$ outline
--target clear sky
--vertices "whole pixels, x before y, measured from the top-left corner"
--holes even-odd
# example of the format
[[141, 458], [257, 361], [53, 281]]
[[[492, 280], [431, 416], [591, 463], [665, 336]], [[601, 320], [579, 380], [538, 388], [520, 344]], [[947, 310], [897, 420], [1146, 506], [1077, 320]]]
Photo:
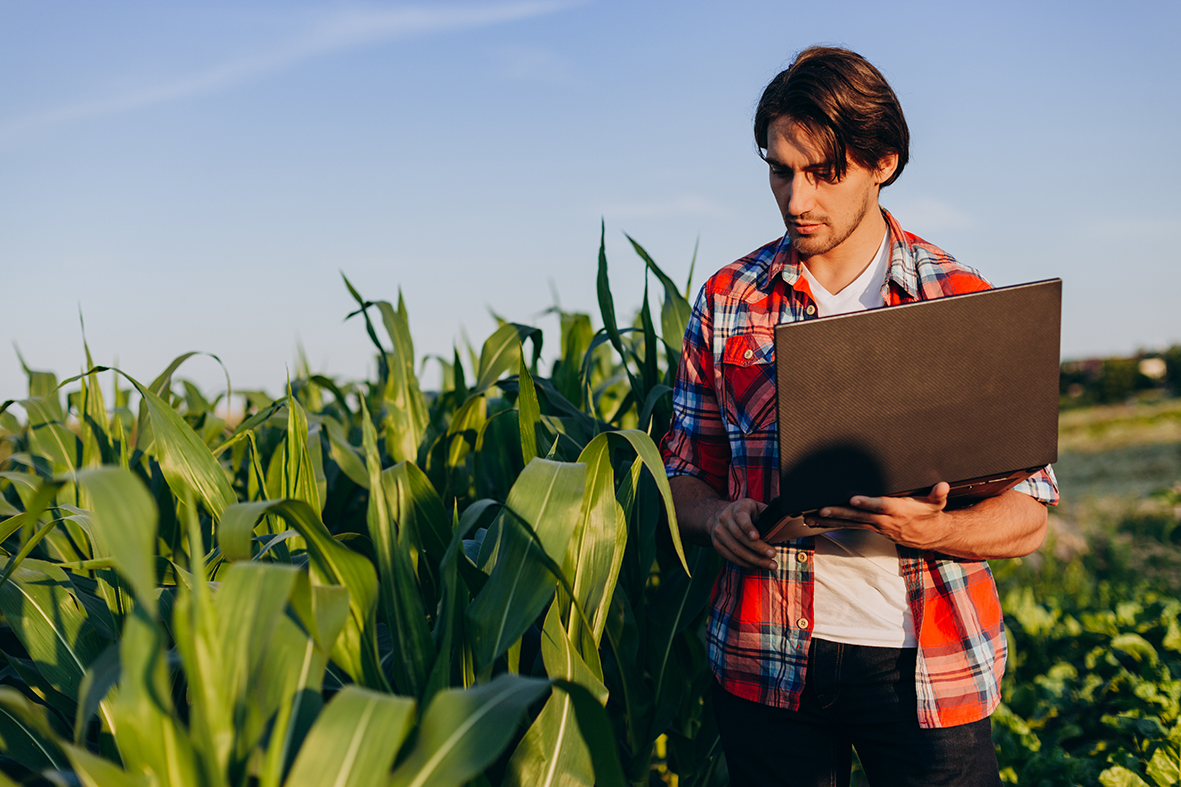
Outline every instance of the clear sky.
[[[600, 219], [605, 220], [614, 300], [626, 319], [642, 299], [643, 267], [622, 236], [629, 232], [678, 281], [686, 280], [695, 243], [701, 242], [693, 290], [712, 271], [783, 232], [749, 128], [762, 87], [802, 48], [815, 43], [846, 45], [881, 68], [904, 104], [912, 134], [911, 164], [881, 200], [903, 224], [1003, 285], [1056, 276], [1064, 280], [1063, 356], [1071, 359], [1181, 343], [1181, 232], [1181, 2], [798, 3], [787, 0], [431, 3], [225, 0], [175, 2], [0, 0], [0, 400], [26, 395], [14, 342], [30, 366], [72, 376], [84, 363], [79, 311], [96, 363], [117, 365], [146, 383], [180, 353], [196, 349], [220, 356], [235, 386], [279, 393], [302, 345], [314, 370], [353, 380], [373, 371], [371, 347], [340, 277], [342, 270], [369, 299], [406, 300], [418, 353], [450, 355], [463, 330], [477, 347], [495, 327], [489, 312], [544, 328], [550, 348], [558, 344], [557, 322], [541, 313], [554, 303], [597, 316], [595, 281]], [[196, 357], [180, 372], [211, 392], [225, 386], [216, 362]]]

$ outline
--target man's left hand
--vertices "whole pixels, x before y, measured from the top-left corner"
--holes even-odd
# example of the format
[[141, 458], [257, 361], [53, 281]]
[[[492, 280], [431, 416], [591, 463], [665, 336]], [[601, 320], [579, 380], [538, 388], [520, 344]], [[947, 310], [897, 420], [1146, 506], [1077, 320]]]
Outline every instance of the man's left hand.
[[944, 529], [950, 525], [949, 518], [945, 511], [950, 487], [946, 482], [940, 482], [933, 487], [928, 495], [922, 498], [853, 496], [848, 507], [827, 506], [805, 519], [807, 525], [820, 527], [852, 528], [876, 531], [895, 543], [921, 549], [928, 549], [945, 541]]

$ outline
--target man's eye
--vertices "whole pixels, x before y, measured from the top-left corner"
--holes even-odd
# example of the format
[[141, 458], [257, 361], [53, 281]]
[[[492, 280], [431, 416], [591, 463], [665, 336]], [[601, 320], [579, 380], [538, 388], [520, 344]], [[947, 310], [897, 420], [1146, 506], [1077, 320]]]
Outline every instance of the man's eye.
[[791, 178], [791, 171], [785, 168], [771, 167], [770, 169], [771, 175], [777, 178]]

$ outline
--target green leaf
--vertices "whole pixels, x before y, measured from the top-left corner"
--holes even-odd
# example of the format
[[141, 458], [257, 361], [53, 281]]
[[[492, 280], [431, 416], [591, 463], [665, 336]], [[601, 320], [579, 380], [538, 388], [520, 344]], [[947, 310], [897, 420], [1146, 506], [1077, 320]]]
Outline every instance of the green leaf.
[[280, 679], [269, 679], [260, 685], [251, 711], [263, 727], [273, 718], [259, 782], [261, 787], [278, 787], [323, 706], [323, 679], [331, 650], [349, 615], [347, 590], [338, 586], [311, 586], [306, 572], [298, 572], [290, 603], [298, 618], [300, 626], [289, 616], [280, 617], [272, 637], [272, 645], [265, 650], [263, 673]]
[[504, 673], [487, 684], [464, 690], [451, 689], [438, 693], [427, 708], [419, 728], [417, 743], [408, 757], [394, 772], [390, 787], [459, 787], [481, 772], [496, 759], [514, 735], [517, 726], [529, 705], [544, 695], [550, 686], [549, 681]]
[[130, 584], [138, 600], [153, 618], [156, 614], [156, 588], [155, 553], [158, 513], [152, 495], [132, 471], [118, 466], [79, 471], [76, 478], [89, 497], [91, 508], [92, 534], [95, 558], [110, 557], [114, 559], [117, 570]]
[[535, 459], [520, 476], [510, 492], [503, 516], [514, 516], [537, 536], [535, 541], [515, 528], [507, 528], [502, 549], [489, 580], [469, 608], [466, 615], [474, 656], [479, 667], [488, 665], [518, 639], [542, 610], [554, 591], [556, 578], [537, 551], [540, 545], [550, 563], [563, 560], [571, 534], [580, 518], [586, 474], [585, 465]]
[[564, 573], [573, 579], [575, 598], [591, 619], [594, 644], [599, 644], [607, 620], [611, 594], [616, 585], [627, 541], [627, 529], [624, 513], [615, 496], [614, 471], [611, 462], [611, 438], [605, 433], [593, 439], [579, 456], [579, 462], [586, 464], [587, 472], [582, 519], [572, 536], [563, 564]]
[[613, 297], [609, 283], [605, 250], [605, 220], [601, 224], [601, 235], [598, 259], [598, 268], [597, 289], [601, 315], [605, 331], [612, 345], [623, 360], [623, 367], [627, 370], [627, 356], [624, 349], [616, 318]]
[[501, 376], [522, 363], [522, 348], [517, 326], [511, 323], [500, 326], [485, 342], [481, 351], [475, 390], [482, 391], [492, 386]]
[[[282, 444], [281, 484], [276, 497], [305, 501], [316, 512], [322, 511], [323, 507], [317, 475], [309, 446], [309, 427], [306, 412], [292, 394], [289, 385], [287, 403], [287, 425], [286, 438]], [[315, 437], [318, 452], [318, 431]]]
[[662, 339], [673, 354], [679, 358], [683, 345], [683, 341], [691, 311], [691, 306], [672, 280], [659, 268], [646, 251], [630, 235], [624, 234], [647, 266], [659, 279], [664, 289], [664, 299], [661, 313], [662, 331]]
[[150, 787], [151, 782], [146, 774], [134, 774], [126, 772], [116, 764], [100, 757], [78, 746], [64, 745], [64, 750], [75, 773], [84, 787]]
[[389, 374], [384, 393], [387, 413], [385, 435], [386, 449], [396, 462], [415, 459], [430, 417], [415, 372], [414, 348], [409, 329], [408, 314], [400, 293], [396, 312], [389, 302], [380, 301], [376, 304], [381, 312], [385, 326], [393, 342], [393, 350], [388, 359]]
[[344, 429], [340, 423], [331, 418], [323, 417], [321, 422], [329, 438], [330, 455], [347, 477], [362, 488], [368, 488], [369, 481], [364, 462], [364, 458], [348, 441]]
[[1099, 783], [1105, 787], [1150, 787], [1140, 776], [1124, 767], [1118, 765], [1106, 769], [1099, 776]]
[[690, 573], [680, 536], [666, 472], [658, 449], [650, 436], [640, 430], [628, 429], [614, 433], [628, 441], [651, 475], [661, 495], [667, 516], [670, 535], [676, 553], [686, 573]]
[[225, 473], [204, 442], [172, 407], [151, 390], [124, 373], [125, 378], [135, 386], [142, 398], [142, 405], [150, 421], [155, 454], [166, 481], [178, 499], [184, 499], [184, 489], [190, 489], [216, 519], [220, 518], [225, 509], [237, 500]]
[[[549, 787], [553, 785], [574, 783], [589, 785], [594, 784], [594, 770], [589, 751], [578, 728], [572, 694], [555, 691], [529, 729], [508, 763], [505, 784], [523, 787]], [[559, 678], [588, 687], [597, 700], [605, 703], [607, 696], [606, 688], [581, 658], [562, 623], [558, 605], [551, 605], [544, 624], [541, 646], [546, 671], [550, 678]]]
[[1172, 787], [1181, 781], [1181, 752], [1175, 744], [1166, 744], [1159, 747], [1153, 755], [1146, 769], [1147, 776], [1153, 780], [1158, 787]]
[[[73, 594], [71, 584], [63, 571], [52, 564], [27, 559], [0, 589], [0, 607], [8, 624], [27, 652], [40, 673], [53, 689], [77, 702], [85, 670], [101, 654], [103, 647], [80, 604]], [[7, 565], [9, 558], [0, 557], [0, 565]]]
[[47, 768], [65, 769], [69, 766], [61, 749], [61, 740], [51, 721], [51, 717], [44, 706], [36, 705], [17, 690], [9, 686], [0, 686], [0, 752], [34, 772]]
[[379, 588], [376, 570], [367, 559], [337, 542], [313, 510], [304, 501], [282, 500], [237, 504], [228, 508], [224, 524], [219, 530], [219, 542], [225, 555], [230, 559], [244, 560], [243, 544], [249, 544], [249, 534], [262, 515], [273, 515], [281, 517], [306, 540], [312, 577], [319, 585], [342, 585], [348, 589], [350, 614], [344, 630], [333, 651], [333, 659], [355, 680], [372, 688], [388, 689], [377, 660], [375, 629]]
[[118, 681], [121, 673], [118, 644], [110, 645], [96, 658], [89, 665], [80, 684], [77, 711], [75, 715], [74, 743], [80, 745], [89, 720], [99, 709], [101, 704]]
[[375, 787], [388, 783], [390, 768], [414, 721], [415, 702], [410, 699], [388, 695], [352, 686], [346, 686], [329, 702], [311, 729], [295, 761], [284, 787]]
[[136, 605], [126, 617], [120, 647], [122, 678], [113, 705], [115, 720], [115, 737], [124, 767], [130, 771], [150, 774], [161, 787], [186, 787], [199, 783], [197, 759], [189, 736], [180, 725], [172, 704], [164, 635], [158, 624], [147, 616], [142, 605]]
[[[267, 723], [282, 696], [282, 685], [288, 676], [266, 669], [275, 631], [282, 620], [299, 571], [294, 566], [236, 562], [223, 572], [217, 597], [211, 605], [206, 586], [196, 576], [193, 591], [181, 592], [173, 613], [175, 634], [188, 681], [190, 702], [190, 728], [196, 746], [212, 772], [226, 774], [236, 783], [244, 773], [247, 759], [264, 734]], [[276, 701], [265, 705], [259, 700], [269, 696]]]
[[535, 387], [522, 353], [519, 368], [518, 416], [521, 439], [523, 461], [525, 465], [538, 456], [536, 440], [537, 425], [540, 421], [540, 410]]

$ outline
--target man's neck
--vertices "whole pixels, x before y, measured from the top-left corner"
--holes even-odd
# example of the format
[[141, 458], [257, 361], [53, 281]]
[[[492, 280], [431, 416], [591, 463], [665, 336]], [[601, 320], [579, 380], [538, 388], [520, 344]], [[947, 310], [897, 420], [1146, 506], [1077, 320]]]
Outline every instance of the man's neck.
[[814, 278], [831, 294], [837, 294], [859, 277], [872, 262], [880, 246], [888, 225], [880, 209], [875, 205], [855, 231], [843, 242], [826, 253], [801, 259]]

